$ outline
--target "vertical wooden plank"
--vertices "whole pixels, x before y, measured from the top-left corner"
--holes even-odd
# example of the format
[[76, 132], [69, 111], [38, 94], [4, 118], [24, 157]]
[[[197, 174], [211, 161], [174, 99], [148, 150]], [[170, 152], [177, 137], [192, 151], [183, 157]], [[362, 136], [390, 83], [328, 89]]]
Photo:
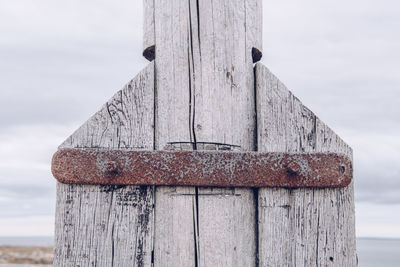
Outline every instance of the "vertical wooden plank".
[[143, 0], [143, 35], [143, 56], [150, 61], [154, 60], [155, 52], [155, 31], [154, 18], [155, 20], [154, 13], [154, 1], [156, 0]]
[[[239, 0], [231, 1], [219, 0], [215, 1], [181, 0], [155, 0], [156, 65], [156, 149], [164, 149], [169, 142], [190, 142], [194, 144], [183, 149], [218, 149], [212, 145], [201, 146], [201, 142], [227, 143], [240, 146], [242, 150], [254, 150], [255, 120], [254, 75], [250, 44], [247, 34], [248, 28], [252, 26], [247, 21], [247, 3]], [[155, 262], [167, 266], [186, 266], [215, 264], [219, 266], [251, 266], [255, 264], [256, 257], [255, 216], [255, 200], [251, 189], [231, 189], [227, 191], [207, 188], [178, 188], [158, 187], [156, 195]], [[171, 243], [179, 244], [180, 250], [171, 247]], [[179, 211], [173, 207], [182, 207]]]
[[151, 187], [143, 187], [89, 186], [57, 184], [57, 191], [56, 228], [54, 266], [149, 266], [151, 263], [153, 210], [152, 212], [153, 194]]
[[245, 0], [246, 8], [246, 37], [247, 53], [251, 52], [254, 47], [261, 52], [263, 47], [262, 41], [263, 23], [262, 12], [263, 14], [262, 0]]
[[[240, 150], [254, 150], [255, 113], [254, 82], [253, 67], [251, 53], [248, 49], [246, 36], [247, 32], [246, 16], [247, 12], [245, 1], [235, 0], [233, 1], [199, 1], [199, 36], [201, 65], [194, 66], [194, 73], [201, 72], [201, 86], [197, 86], [195, 90], [195, 130], [197, 141], [226, 143], [240, 146]], [[255, 266], [256, 260], [256, 233], [255, 202], [253, 190], [240, 188], [224, 189], [198, 188], [200, 266]]]
[[[190, 45], [189, 41], [190, 35], [189, 2], [180, 0], [155, 0], [155, 14], [156, 52], [157, 56], [155, 61], [156, 73], [156, 104], [155, 117], [156, 121], [155, 134], [155, 148], [159, 150], [166, 149], [169, 142], [193, 142], [191, 122], [193, 114], [191, 105], [192, 101], [191, 80], [189, 66]], [[154, 266], [194, 266], [196, 253], [195, 236], [196, 231], [195, 226], [196, 218], [194, 218], [196, 207], [195, 189], [191, 187], [156, 187], [155, 216], [155, 229]], [[193, 149], [190, 144], [189, 146], [176, 148], [182, 150]]]
[[199, 36], [201, 64], [193, 67], [196, 79], [195, 96], [196, 116], [194, 125], [197, 141], [208, 141], [239, 145], [245, 150], [253, 150], [253, 135], [255, 127], [254, 110], [254, 83], [251, 50], [247, 52], [246, 35], [246, 17], [245, 2], [240, 0], [230, 1], [199, 1]]
[[198, 196], [199, 202], [199, 249], [200, 266], [255, 266], [256, 260], [256, 230], [255, 225], [256, 221], [255, 214], [255, 203], [253, 190], [249, 189], [227, 188], [199, 188]]
[[156, 122], [155, 136], [156, 140], [155, 149], [163, 149], [170, 142], [189, 141], [193, 141], [191, 128], [189, 124], [191, 115], [190, 112], [191, 94], [190, 90], [189, 55], [190, 51], [189, 36], [189, 8], [188, 1], [178, 0], [155, 0], [155, 9], [156, 51], [157, 57], [155, 61], [156, 73]]
[[[353, 183], [349, 187], [341, 189], [271, 189], [265, 188], [259, 190], [259, 248], [260, 266], [356, 266], [354, 208], [354, 200]], [[266, 67], [258, 63], [256, 67], [257, 112], [258, 132], [258, 151], [299, 152], [337, 152], [352, 157], [352, 149], [346, 144], [297, 99]]]
[[[55, 245], [54, 266], [150, 266], [153, 237], [153, 196], [154, 192], [152, 187], [123, 186], [98, 186], [68, 185], [58, 183], [57, 188], [57, 195]], [[153, 149], [154, 64], [150, 64], [121, 90], [114, 95], [102, 108], [62, 144], [59, 148], [97, 148], [120, 149]]]
[[196, 232], [194, 223], [196, 222], [195, 201], [195, 191], [194, 187], [157, 187], [156, 195], [155, 232], [154, 266], [194, 266], [195, 258], [195, 250], [196, 250], [194, 238]]
[[274, 188], [274, 189], [259, 189], [258, 208], [259, 210], [258, 225], [259, 232], [258, 236], [259, 262], [259, 266], [292, 266], [291, 263], [290, 253], [288, 251], [293, 240], [290, 230], [290, 215], [289, 211], [291, 194], [289, 194], [283, 189]]

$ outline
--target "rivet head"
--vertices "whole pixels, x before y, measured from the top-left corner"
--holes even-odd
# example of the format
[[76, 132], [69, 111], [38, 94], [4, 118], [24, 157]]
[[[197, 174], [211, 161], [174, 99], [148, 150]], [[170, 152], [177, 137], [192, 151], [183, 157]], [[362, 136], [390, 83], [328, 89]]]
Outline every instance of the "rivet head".
[[289, 174], [294, 175], [299, 173], [300, 169], [300, 165], [296, 162], [293, 161], [291, 162], [287, 165], [287, 170]]
[[339, 168], [340, 173], [343, 174], [344, 174], [346, 169], [344, 165], [341, 165]]
[[118, 172], [118, 166], [117, 162], [113, 161], [109, 161], [108, 163], [107, 161], [106, 168], [107, 172], [111, 174], [117, 174]]

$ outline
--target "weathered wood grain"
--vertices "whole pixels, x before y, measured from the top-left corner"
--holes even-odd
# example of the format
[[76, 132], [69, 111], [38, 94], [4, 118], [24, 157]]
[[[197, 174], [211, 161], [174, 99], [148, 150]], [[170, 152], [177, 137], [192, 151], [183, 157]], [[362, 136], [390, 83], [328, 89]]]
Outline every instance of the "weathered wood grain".
[[154, 63], [150, 63], [148, 66], [120, 90], [95, 114], [61, 144], [59, 148], [97, 148], [142, 149], [151, 149], [153, 146], [153, 138], [154, 126], [153, 122], [154, 112]]
[[198, 193], [199, 239], [200, 252], [199, 259], [199, 266], [255, 266], [257, 258], [256, 255], [256, 229], [255, 202], [253, 190], [249, 189], [227, 188], [199, 188]]
[[246, 18], [246, 33], [247, 52], [250, 51], [253, 47], [259, 49], [257, 50], [262, 51], [263, 45], [262, 33], [263, 31], [263, 15], [262, 17], [263, 11], [262, 0], [245, 0]]
[[154, 266], [195, 266], [197, 246], [195, 236], [197, 236], [197, 229], [195, 224], [197, 220], [196, 215], [196, 193], [194, 187], [157, 187], [156, 196], [155, 231]]
[[[287, 152], [339, 152], [351, 157], [352, 150], [281, 84], [262, 64], [258, 64], [254, 73], [252, 51], [254, 47], [261, 51], [262, 39], [262, 0], [144, 0], [144, 48], [155, 47], [156, 59], [59, 147], [66, 148], [212, 150], [232, 149]], [[280, 266], [355, 266], [355, 245], [353, 185], [343, 189], [259, 189], [175, 187], [87, 186], [57, 184], [55, 266]]]
[[154, 12], [154, 1], [156, 0], [143, 0], [143, 52], [143, 56], [150, 61], [154, 60], [155, 44], [155, 30], [154, 19], [155, 21]]
[[163, 149], [169, 142], [178, 141], [193, 141], [192, 131], [190, 126], [191, 108], [190, 74], [188, 65], [190, 52], [189, 33], [190, 26], [189, 19], [189, 5], [188, 1], [176, 0], [155, 0], [155, 9], [156, 49], [157, 56], [155, 61], [156, 71], [156, 99], [155, 122], [156, 126], [155, 131], [155, 145], [156, 149]]
[[[197, 141], [226, 143], [240, 146], [241, 150], [254, 150], [255, 108], [253, 63], [251, 53], [252, 40], [244, 38], [253, 26], [250, 22], [262, 24], [262, 21], [253, 21], [247, 20], [247, 3], [254, 3], [258, 1], [247, 1], [235, 0], [233, 1], [199, 1], [198, 34], [193, 37], [199, 43], [199, 51], [195, 51], [200, 59], [200, 63], [193, 65], [195, 101], [195, 116], [193, 127]], [[199, 237], [200, 247], [200, 266], [254, 266], [256, 261], [256, 248], [255, 203], [253, 191], [249, 189], [222, 189], [198, 188]]]
[[[356, 266], [354, 202], [353, 183], [349, 187], [341, 189], [297, 189], [293, 190], [260, 188], [258, 197], [259, 209], [259, 266]], [[352, 149], [346, 144], [308, 109], [262, 64], [258, 63], [256, 67], [257, 114], [258, 130], [258, 151], [297, 152], [335, 152], [345, 154], [352, 159]]]
[[[153, 217], [154, 191], [152, 187], [123, 186], [95, 186], [67, 185], [58, 183], [57, 188], [57, 198], [54, 266], [150, 266], [153, 242]], [[145, 149], [153, 149], [154, 64], [151, 63], [121, 90], [116, 93], [102, 108], [63, 143], [60, 147], [68, 148]]]
[[193, 34], [193, 39], [199, 47], [199, 51], [195, 50], [195, 58], [200, 57], [199, 64], [195, 64], [193, 69], [195, 100], [195, 121], [193, 126], [195, 130], [197, 141], [209, 141], [240, 145], [245, 150], [253, 150], [252, 138], [255, 129], [254, 108], [254, 85], [253, 62], [250, 48], [254, 45], [256, 37], [260, 38], [262, 32], [251, 34], [254, 28], [261, 29], [262, 20], [249, 19], [247, 13], [253, 11], [246, 9], [254, 6], [261, 1], [244, 1], [240, 0], [228, 1], [207, 1], [199, 1], [199, 23], [194, 22], [191, 24], [197, 26], [198, 34]]
[[[194, 141], [190, 124], [192, 117], [192, 97], [190, 89], [189, 56], [190, 52], [189, 33], [190, 26], [189, 19], [189, 2], [178, 0], [155, 0], [156, 57], [155, 62], [156, 70], [155, 149], [165, 149], [169, 142], [178, 142], [183, 141], [190, 142]], [[154, 248], [154, 266], [193, 266], [197, 260], [196, 227], [197, 220], [195, 216], [196, 205], [195, 188], [181, 187], [157, 187], [155, 198], [155, 225]], [[190, 145], [178, 149], [193, 149]]]
[[[210, 149], [210, 146], [196, 146], [200, 142], [212, 142], [239, 145], [244, 150], [254, 150], [255, 120], [254, 78], [251, 48], [262, 36], [250, 32], [250, 28], [261, 28], [262, 20], [254, 18], [249, 19], [250, 8], [262, 5], [260, 0], [239, 1], [155, 0], [156, 76], [156, 122], [155, 137], [157, 149], [163, 149], [171, 142], [192, 142], [193, 145], [183, 149]], [[212, 264], [220, 266], [253, 266], [256, 260], [255, 213], [255, 202], [253, 191], [249, 189], [238, 189], [222, 190], [203, 188], [177, 188], [159, 187], [156, 192], [155, 263], [165, 266], [208, 266]], [[170, 245], [175, 243], [180, 245], [180, 251]], [[165, 217], [166, 210], [170, 210], [170, 217]], [[180, 217], [192, 218], [192, 223]], [[179, 211], [172, 207], [182, 207]]]

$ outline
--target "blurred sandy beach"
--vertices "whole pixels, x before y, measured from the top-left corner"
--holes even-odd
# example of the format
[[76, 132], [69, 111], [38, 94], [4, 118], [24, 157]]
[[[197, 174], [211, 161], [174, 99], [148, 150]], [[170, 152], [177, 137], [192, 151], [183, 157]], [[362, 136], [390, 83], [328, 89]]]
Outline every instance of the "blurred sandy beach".
[[53, 256], [53, 237], [45, 236], [34, 236], [28, 237], [21, 236], [17, 237], [0, 237], [0, 267], [47, 267], [52, 266]]
[[[53, 253], [52, 237], [0, 237], [0, 267], [52, 267]], [[397, 257], [400, 251], [400, 239], [365, 238], [357, 238], [357, 251], [359, 262], [358, 267], [398, 267], [399, 265]]]
[[[22, 246], [9, 246], [5, 245], [0, 247], [0, 267], [8, 266], [9, 264], [26, 264], [24, 266], [31, 266], [28, 264], [35, 264], [34, 266], [38, 267], [38, 265], [45, 266], [51, 266], [53, 259], [53, 248], [51, 247]], [[9, 265], [14, 266], [16, 265]]]

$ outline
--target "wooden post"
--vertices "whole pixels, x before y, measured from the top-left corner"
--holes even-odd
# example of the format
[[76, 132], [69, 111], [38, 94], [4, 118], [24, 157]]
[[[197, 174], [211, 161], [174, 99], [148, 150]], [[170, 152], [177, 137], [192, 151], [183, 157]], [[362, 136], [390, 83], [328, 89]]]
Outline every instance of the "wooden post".
[[[68, 148], [187, 150], [250, 150], [287, 152], [303, 151], [342, 152], [351, 157], [351, 149], [305, 107], [259, 62], [255, 69], [253, 63], [259, 60], [262, 42], [262, 0], [236, 0], [232, 1], [214, 0], [144, 0], [144, 56], [152, 62], [59, 147]], [[354, 206], [352, 185], [344, 189], [277, 189], [126, 186], [90, 186], [57, 184], [55, 266], [305, 266], [355, 266]]]
[[[155, 0], [155, 4], [156, 90], [156, 113], [155, 144], [156, 149], [165, 149], [169, 142], [188, 142], [193, 144], [184, 149], [218, 149], [212, 143], [221, 143], [240, 146], [241, 150], [254, 150], [255, 120], [254, 80], [252, 48], [256, 44], [261, 44], [261, 35], [253, 34], [252, 28], [261, 29], [261, 17], [256, 18], [250, 15], [261, 6], [261, 1], [233, 1]], [[156, 191], [155, 228], [155, 266], [254, 266], [256, 262], [256, 214], [254, 193], [251, 189], [232, 189], [164, 187], [158, 187]]]

